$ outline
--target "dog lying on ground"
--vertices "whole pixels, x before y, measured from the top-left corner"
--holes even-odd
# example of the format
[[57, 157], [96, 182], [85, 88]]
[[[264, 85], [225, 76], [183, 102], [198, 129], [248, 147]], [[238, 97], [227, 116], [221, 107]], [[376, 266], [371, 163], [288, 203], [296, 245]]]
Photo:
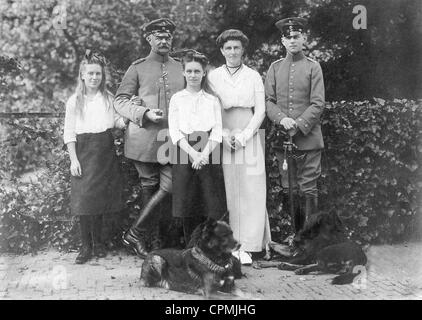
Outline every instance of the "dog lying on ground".
[[233, 233], [229, 225], [225, 222], [208, 219], [199, 226], [191, 241], [192, 247], [184, 250], [170, 249], [164, 249], [153, 251], [147, 255], [142, 265], [141, 278], [142, 285], [149, 287], [160, 287], [172, 290], [186, 292], [184, 293], [202, 294], [207, 297], [218, 292], [230, 293], [234, 288], [234, 279], [241, 278], [240, 263], [231, 253], [238, 249], [239, 245], [233, 237]]
[[282, 270], [288, 270], [295, 271], [296, 274], [306, 274], [313, 271], [318, 271], [328, 273], [340, 274], [332, 280], [332, 284], [345, 284], [352, 283], [354, 278], [361, 272], [354, 272], [356, 266], [365, 266], [367, 263], [367, 258], [362, 248], [353, 242], [347, 239], [342, 223], [336, 213], [332, 211], [329, 213], [320, 212], [309, 217], [305, 224], [304, 228], [294, 237], [293, 241], [294, 253], [283, 262], [278, 263], [277, 267]]

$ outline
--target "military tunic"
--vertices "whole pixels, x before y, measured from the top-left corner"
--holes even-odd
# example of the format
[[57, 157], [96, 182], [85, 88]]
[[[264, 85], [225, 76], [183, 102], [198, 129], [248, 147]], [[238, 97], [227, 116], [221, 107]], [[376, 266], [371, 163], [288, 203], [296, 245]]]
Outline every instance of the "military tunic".
[[[321, 150], [324, 146], [320, 122], [320, 117], [324, 109], [325, 99], [323, 76], [319, 63], [307, 57], [301, 52], [293, 56], [289, 52], [284, 59], [277, 60], [270, 66], [265, 80], [266, 106], [267, 115], [272, 122], [279, 124], [284, 117], [289, 117], [295, 120], [298, 126], [298, 131], [293, 137], [293, 142], [298, 148], [298, 158], [293, 164], [293, 182], [292, 187], [295, 192], [297, 187], [300, 194], [317, 195], [317, 180], [321, 173]], [[283, 187], [288, 187], [287, 171], [280, 170], [281, 174]], [[284, 153], [277, 153], [280, 165], [284, 159]]]
[[[146, 58], [140, 59], [132, 63], [124, 76], [116, 94], [115, 103], [115, 108], [119, 114], [129, 119], [130, 123], [125, 133], [125, 146], [124, 151], [127, 158], [143, 162], [152, 163], [158, 163], [157, 154], [158, 149], [164, 142], [163, 137], [168, 136], [168, 109], [171, 96], [178, 91], [182, 90], [184, 86], [184, 82], [183, 71], [181, 63], [170, 57], [165, 57], [153, 52], [151, 52]], [[163, 118], [159, 123], [155, 123], [144, 118], [144, 115], [148, 109], [154, 109], [158, 108], [163, 111]], [[132, 95], [138, 95], [143, 101], [143, 106], [134, 105], [129, 101]], [[160, 131], [160, 141], [157, 140], [157, 136]]]
[[266, 77], [265, 84], [267, 117], [275, 123], [279, 124], [282, 119], [288, 116], [297, 122], [299, 130], [293, 139], [299, 150], [311, 150], [322, 149], [324, 146], [320, 123], [320, 119], [325, 103], [325, 98], [323, 76], [321, 68], [318, 62], [306, 57], [302, 52], [294, 56], [287, 54], [286, 58], [278, 60], [271, 64]]

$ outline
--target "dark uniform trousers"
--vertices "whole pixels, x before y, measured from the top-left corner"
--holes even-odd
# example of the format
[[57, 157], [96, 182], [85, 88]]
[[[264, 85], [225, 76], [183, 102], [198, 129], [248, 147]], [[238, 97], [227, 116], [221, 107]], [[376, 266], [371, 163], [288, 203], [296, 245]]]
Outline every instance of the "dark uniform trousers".
[[[167, 210], [168, 197], [156, 199], [153, 195], [172, 193], [171, 164], [162, 162], [157, 158], [159, 149], [168, 139], [168, 109], [171, 96], [175, 93], [183, 89], [184, 85], [183, 69], [181, 63], [168, 56], [162, 56], [152, 51], [147, 57], [134, 61], [125, 74], [115, 96], [114, 107], [119, 114], [130, 120], [125, 132], [125, 145], [124, 152], [126, 157], [133, 160], [139, 176], [142, 189], [142, 204], [143, 208], [153, 200], [159, 203], [157, 212], [154, 205], [153, 213], [149, 217], [149, 222], [145, 224], [147, 229], [156, 230], [157, 220], [163, 220], [163, 215]], [[160, 108], [164, 118], [157, 124], [146, 119], [145, 113], [150, 109]], [[131, 102], [131, 97], [135, 95], [142, 99], [142, 105], [138, 105]], [[140, 229], [137, 220], [131, 229]], [[165, 192], [155, 192], [159, 188]]]
[[[298, 125], [298, 131], [293, 137], [293, 142], [297, 147], [293, 168], [293, 191], [298, 190], [301, 195], [317, 196], [317, 181], [321, 173], [321, 151], [324, 146], [320, 122], [320, 116], [323, 110], [325, 102], [324, 85], [322, 71], [319, 63], [305, 56], [301, 52], [293, 56], [289, 54], [284, 58], [276, 61], [270, 66], [265, 80], [266, 106], [267, 115], [271, 121], [278, 125], [283, 118], [288, 117], [293, 118]], [[281, 166], [285, 155], [281, 153], [277, 155], [279, 161], [283, 187], [288, 188], [287, 170], [282, 170]]]
[[[293, 173], [292, 176], [292, 189], [294, 193], [298, 193], [301, 195], [305, 195], [318, 196], [317, 181], [321, 174], [321, 150], [312, 150], [310, 151], [296, 151], [296, 157], [292, 162], [293, 165], [291, 169]], [[288, 181], [288, 171], [280, 168], [282, 187], [286, 189], [290, 187]], [[284, 160], [284, 154], [280, 152], [277, 156], [280, 165]]]

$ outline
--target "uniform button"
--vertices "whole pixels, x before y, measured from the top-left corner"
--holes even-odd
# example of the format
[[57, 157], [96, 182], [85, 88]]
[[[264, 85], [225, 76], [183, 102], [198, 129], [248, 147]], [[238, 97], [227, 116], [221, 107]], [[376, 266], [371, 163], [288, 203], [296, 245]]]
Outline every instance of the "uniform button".
[[292, 81], [291, 83], [290, 81], [290, 85], [293, 85]]
[[291, 72], [293, 73], [295, 70], [292, 69]]
[[300, 119], [299, 117], [298, 121], [302, 121], [301, 117]]
[[305, 123], [305, 127], [308, 127], [307, 123], [306, 125]]
[[295, 66], [295, 64], [292, 64], [292, 66]]
[[288, 109], [291, 111], [293, 111], [293, 108]]
[[290, 96], [290, 98], [293, 98], [293, 96]]
[[290, 91], [293, 91], [293, 88], [291, 88]]

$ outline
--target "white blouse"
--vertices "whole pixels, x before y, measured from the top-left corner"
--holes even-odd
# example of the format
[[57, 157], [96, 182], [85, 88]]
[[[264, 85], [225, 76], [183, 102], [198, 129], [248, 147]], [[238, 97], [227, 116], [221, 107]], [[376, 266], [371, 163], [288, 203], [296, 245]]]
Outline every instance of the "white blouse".
[[170, 100], [169, 107], [169, 133], [173, 143], [175, 144], [184, 137], [184, 134], [190, 134], [196, 131], [211, 131], [209, 139], [221, 143], [222, 141], [222, 129], [221, 106], [218, 98], [205, 92], [202, 90], [196, 93], [191, 93], [185, 89], [174, 94]]
[[265, 105], [265, 94], [263, 82], [258, 72], [244, 65], [233, 78], [228, 72], [224, 66], [219, 67], [210, 72], [209, 76], [209, 80], [215, 91], [222, 100], [223, 107], [226, 109], [233, 107], [248, 107], [246, 108], [254, 107], [258, 105]]
[[[220, 66], [209, 73], [209, 80], [214, 90], [219, 96], [221, 98], [224, 109], [228, 109], [233, 107], [254, 108], [254, 114], [247, 126], [243, 130], [241, 133], [236, 133], [235, 136], [244, 147], [247, 141], [256, 133], [265, 117], [265, 94], [264, 85], [261, 77], [258, 72], [243, 64], [241, 68], [233, 77], [229, 74], [225, 66]], [[223, 135], [228, 135], [227, 130], [224, 130]]]
[[70, 142], [76, 142], [76, 135], [84, 133], [98, 133], [103, 132], [110, 128], [116, 127], [121, 128], [125, 128], [125, 123], [122, 117], [115, 111], [113, 106], [108, 107], [101, 93], [98, 92], [93, 99], [88, 101], [85, 96], [85, 104], [83, 108], [83, 117], [80, 112], [76, 112], [76, 94], [73, 94], [68, 100], [66, 104], [66, 109], [64, 127], [64, 143], [66, 144]]

